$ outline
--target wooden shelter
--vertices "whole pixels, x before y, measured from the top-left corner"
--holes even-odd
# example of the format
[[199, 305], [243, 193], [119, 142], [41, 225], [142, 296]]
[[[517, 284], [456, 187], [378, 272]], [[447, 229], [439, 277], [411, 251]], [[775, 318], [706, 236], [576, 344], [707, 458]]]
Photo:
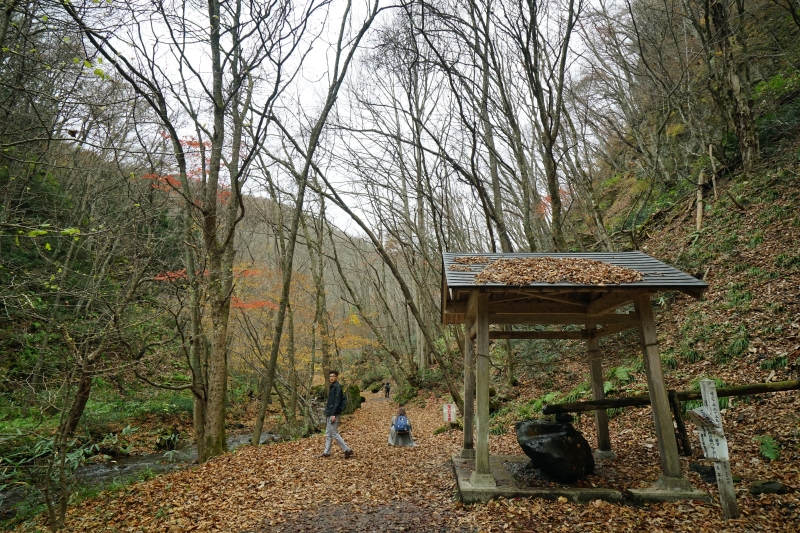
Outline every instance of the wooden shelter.
[[[604, 399], [602, 360], [598, 342], [600, 338], [634, 328], [639, 329], [662, 470], [655, 488], [675, 491], [690, 490], [691, 486], [682, 475], [666, 387], [664, 380], [650, 296], [661, 291], [679, 291], [698, 299], [708, 286], [702, 281], [641, 252], [610, 253], [495, 254], [485, 253], [443, 253], [442, 320], [444, 324], [465, 324], [463, 443], [461, 458], [474, 458], [476, 466], [469, 479], [471, 487], [490, 489], [496, 485], [489, 466], [489, 340], [497, 339], [585, 339], [594, 400]], [[488, 263], [501, 259], [534, 257], [589, 259], [627, 268], [642, 273], [641, 281], [617, 284], [532, 283], [520, 286], [491, 283], [478, 284], [475, 279]], [[602, 453], [612, 454], [606, 410], [596, 410], [597, 449]], [[582, 325], [580, 330], [503, 331], [493, 330], [490, 325]], [[635, 309], [631, 312], [617, 312], [632, 302]], [[471, 264], [469, 258], [481, 258]], [[473, 441], [473, 426], [477, 433]]]

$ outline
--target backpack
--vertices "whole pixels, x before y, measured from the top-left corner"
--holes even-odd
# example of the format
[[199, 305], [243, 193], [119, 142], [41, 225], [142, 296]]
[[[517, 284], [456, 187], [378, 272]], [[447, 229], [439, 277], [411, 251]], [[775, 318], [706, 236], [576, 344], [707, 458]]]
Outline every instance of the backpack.
[[395, 422], [395, 429], [396, 433], [401, 434], [406, 434], [411, 430], [411, 426], [406, 416], [398, 416]]
[[340, 409], [343, 414], [345, 410], [346, 410], [348, 401], [347, 399], [347, 395], [343, 392], [342, 394], [342, 398], [340, 406]]

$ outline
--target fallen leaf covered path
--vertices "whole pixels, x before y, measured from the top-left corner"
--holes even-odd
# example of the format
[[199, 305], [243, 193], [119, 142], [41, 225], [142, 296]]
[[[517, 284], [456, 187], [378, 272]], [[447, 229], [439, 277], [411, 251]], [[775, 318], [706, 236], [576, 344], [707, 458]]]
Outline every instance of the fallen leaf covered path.
[[414, 448], [390, 447], [387, 441], [390, 422], [398, 406], [379, 395], [367, 394], [368, 400], [351, 416], [345, 416], [340, 425], [340, 433], [354, 452], [353, 458], [345, 459], [334, 442], [331, 458], [318, 457], [324, 446], [324, 435], [259, 447], [244, 447], [191, 470], [178, 472], [133, 486], [124, 494], [111, 496], [120, 501], [110, 506], [104, 498], [80, 506], [70, 512], [70, 528], [77, 531], [318, 531], [472, 531], [466, 514], [460, 512], [454, 502], [455, 486], [448, 461], [459, 445], [460, 433], [451, 432], [434, 436], [434, 430], [443, 425], [441, 411], [433, 406], [426, 408], [406, 407], [414, 428], [414, 437], [419, 446]]
[[[83, 502], [69, 511], [68, 530], [99, 532], [158, 532], [177, 533], [195, 531], [264, 533], [273, 532], [333, 533], [338, 532], [455, 532], [545, 531], [562, 532], [713, 532], [800, 531], [796, 494], [740, 498], [741, 520], [723, 522], [719, 506], [690, 501], [641, 507], [597, 501], [589, 504], [526, 499], [502, 500], [466, 507], [458, 503], [449, 460], [461, 445], [460, 431], [433, 433], [443, 425], [441, 399], [429, 397], [423, 406], [406, 405], [418, 448], [395, 448], [387, 444], [389, 423], [398, 406], [378, 395], [365, 394], [367, 400], [352, 416], [345, 416], [339, 430], [355, 455], [346, 460], [335, 444], [332, 458], [319, 458], [324, 446], [324, 435], [259, 447], [244, 447], [192, 469], [173, 473]], [[492, 453], [519, 453], [511, 450], [513, 435], [492, 436]], [[624, 463], [640, 462], [634, 451], [642, 447], [633, 442]], [[643, 478], [651, 478], [653, 464], [642, 465]], [[648, 464], [657, 460], [654, 456], [645, 459]]]

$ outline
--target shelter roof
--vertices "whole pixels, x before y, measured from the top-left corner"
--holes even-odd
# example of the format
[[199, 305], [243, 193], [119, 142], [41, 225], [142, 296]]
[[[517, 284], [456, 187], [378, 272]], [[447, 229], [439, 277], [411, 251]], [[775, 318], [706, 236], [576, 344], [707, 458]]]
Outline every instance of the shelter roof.
[[[553, 308], [554, 302], [563, 304], [561, 312], [594, 314], [616, 310], [611, 304], [619, 301], [621, 306], [631, 301], [627, 296], [665, 291], [679, 291], [698, 299], [709, 286], [704, 282], [640, 251], [631, 252], [589, 253], [443, 253], [442, 306], [442, 317], [445, 324], [463, 322], [467, 298], [475, 291], [492, 293], [489, 303], [496, 302], [494, 313], [542, 313], [559, 312], [559, 308]], [[609, 284], [578, 284], [565, 282], [551, 283], [536, 282], [525, 285], [508, 285], [497, 283], [476, 283], [475, 277], [489, 264], [499, 259], [530, 258], [536, 257], [589, 259], [631, 269], [642, 274], [642, 279], [631, 283]], [[480, 257], [489, 263], [477, 264], [465, 264], [455, 258]], [[514, 299], [513, 310], [505, 310], [500, 307], [500, 302], [508, 302]], [[603, 297], [609, 305], [589, 305]]]

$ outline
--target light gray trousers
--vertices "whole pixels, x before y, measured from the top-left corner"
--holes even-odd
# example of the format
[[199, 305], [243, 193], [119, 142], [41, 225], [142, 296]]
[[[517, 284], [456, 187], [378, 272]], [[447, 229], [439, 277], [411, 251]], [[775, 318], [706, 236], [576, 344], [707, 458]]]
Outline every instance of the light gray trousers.
[[324, 454], [330, 454], [332, 445], [332, 440], [335, 440], [344, 453], [350, 449], [344, 441], [338, 431], [339, 419], [338, 415], [335, 422], [331, 422], [331, 417], [326, 417], [326, 429], [325, 438], [326, 436]]

